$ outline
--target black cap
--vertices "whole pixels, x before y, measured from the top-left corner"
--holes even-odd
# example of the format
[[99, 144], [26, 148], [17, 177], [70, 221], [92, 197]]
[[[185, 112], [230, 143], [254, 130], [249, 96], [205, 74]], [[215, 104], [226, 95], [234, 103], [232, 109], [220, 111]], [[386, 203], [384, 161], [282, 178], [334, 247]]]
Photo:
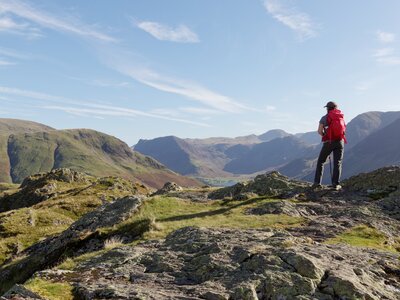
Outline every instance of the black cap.
[[337, 108], [337, 104], [335, 102], [331, 101], [330, 101], [323, 107], [331, 108], [329, 109]]

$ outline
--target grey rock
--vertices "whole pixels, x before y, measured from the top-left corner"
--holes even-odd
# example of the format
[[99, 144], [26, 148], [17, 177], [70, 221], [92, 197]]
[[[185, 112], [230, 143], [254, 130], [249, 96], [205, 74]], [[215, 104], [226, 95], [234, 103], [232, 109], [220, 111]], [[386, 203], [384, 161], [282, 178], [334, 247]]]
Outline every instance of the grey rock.
[[[119, 299], [304, 299], [398, 299], [400, 295], [400, 281], [393, 278], [398, 261], [395, 254], [365, 249], [361, 250], [343, 245], [335, 245], [311, 244], [303, 239], [294, 237], [283, 231], [212, 229], [186, 227], [173, 232], [163, 241], [147, 241], [135, 247], [127, 246], [120, 247], [82, 263], [75, 269], [75, 276], [68, 274], [63, 280], [70, 281], [76, 288], [78, 299], [102, 299], [112, 297]], [[336, 260], [339, 252], [342, 259]]]
[[152, 196], [159, 195], [163, 195], [167, 194], [171, 192], [181, 191], [184, 189], [177, 184], [173, 182], [166, 182], [162, 188], [158, 190], [154, 193], [153, 192]]
[[18, 284], [16, 284], [0, 298], [0, 300], [44, 300], [42, 297], [35, 293], [27, 289], [23, 286]]
[[255, 194], [259, 196], [276, 196], [289, 194], [297, 194], [302, 191], [310, 187], [311, 185], [307, 183], [294, 180], [292, 180], [276, 171], [256, 176], [254, 179], [248, 182], [235, 184], [234, 186], [222, 188], [213, 192], [209, 194], [209, 199], [222, 199], [228, 197], [233, 198], [238, 197], [242, 194], [251, 193]]

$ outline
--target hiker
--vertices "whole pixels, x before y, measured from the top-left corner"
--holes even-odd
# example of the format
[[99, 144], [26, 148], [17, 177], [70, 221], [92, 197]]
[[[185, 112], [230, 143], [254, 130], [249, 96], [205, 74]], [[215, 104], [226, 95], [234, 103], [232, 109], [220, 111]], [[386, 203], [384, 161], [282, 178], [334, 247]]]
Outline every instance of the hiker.
[[327, 114], [322, 117], [319, 123], [318, 132], [322, 138], [323, 145], [318, 158], [313, 188], [321, 187], [321, 180], [324, 168], [324, 163], [333, 151], [333, 171], [331, 170], [331, 176], [332, 188], [337, 190], [341, 189], [340, 181], [344, 148], [344, 144], [347, 143], [345, 135], [346, 126], [343, 113], [337, 108], [337, 103], [330, 101], [326, 104]]

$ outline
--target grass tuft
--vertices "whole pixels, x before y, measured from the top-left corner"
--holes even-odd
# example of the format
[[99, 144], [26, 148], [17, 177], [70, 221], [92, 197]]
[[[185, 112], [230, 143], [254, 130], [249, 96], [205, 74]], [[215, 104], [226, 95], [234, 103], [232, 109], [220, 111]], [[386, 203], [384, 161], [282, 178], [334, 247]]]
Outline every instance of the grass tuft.
[[104, 249], [109, 250], [123, 245], [122, 239], [120, 237], [114, 236], [110, 238], [106, 240], [105, 239], [104, 245]]

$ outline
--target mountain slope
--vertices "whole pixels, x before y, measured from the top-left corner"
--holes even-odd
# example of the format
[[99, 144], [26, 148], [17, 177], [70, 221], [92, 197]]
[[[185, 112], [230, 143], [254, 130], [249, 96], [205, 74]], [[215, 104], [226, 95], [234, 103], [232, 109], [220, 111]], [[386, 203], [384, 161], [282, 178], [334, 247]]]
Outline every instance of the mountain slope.
[[275, 168], [287, 163], [294, 159], [305, 156], [309, 152], [310, 146], [309, 146], [299, 139], [293, 136], [287, 136], [289, 137], [279, 138], [266, 142], [254, 145], [245, 155], [230, 162], [224, 167], [224, 170], [236, 174], [249, 174], [265, 170], [269, 168]]
[[393, 165], [400, 165], [400, 119], [398, 119], [385, 127], [371, 134], [349, 150], [345, 155], [344, 164], [343, 176], [346, 177], [362, 172], [367, 172], [384, 166]]
[[234, 138], [219, 138], [197, 139], [183, 139], [173, 136], [167, 136], [149, 140], [140, 140], [134, 149], [142, 154], [150, 156], [161, 162], [169, 168], [174, 171], [184, 175], [188, 175], [206, 177], [225, 177], [233, 175], [223, 170], [226, 164], [234, 158], [241, 156], [249, 150], [249, 145], [251, 145], [256, 141], [261, 142], [256, 136], [250, 136]]
[[189, 151], [190, 145], [182, 139], [172, 136], [165, 137], [161, 137], [150, 141], [146, 140], [140, 140], [136, 146], [135, 145], [135, 150], [139, 152], [152, 157], [161, 162], [169, 168], [183, 175], [192, 174], [196, 173], [196, 167], [191, 161], [189, 155]]
[[12, 119], [0, 119], [0, 182], [11, 182], [10, 165], [9, 158], [7, 152], [8, 137], [12, 134], [31, 133], [41, 131], [45, 132], [46, 131], [55, 130], [48, 126], [38, 123], [29, 121]]
[[400, 118], [400, 112], [384, 112], [374, 111], [361, 114], [357, 116], [349, 122], [347, 127], [346, 134], [348, 142], [348, 147], [354, 146], [369, 135], [378, 130], [383, 128], [391, 123], [396, 120]]
[[275, 130], [270, 130], [258, 136], [261, 141], [266, 142], [273, 140], [273, 139], [286, 137], [292, 135], [280, 129], [273, 129]]
[[2, 139], [3, 151], [3, 162], [7, 161], [1, 167], [0, 172], [2, 181], [18, 183], [28, 176], [40, 172], [46, 172], [56, 168], [69, 168], [96, 176], [119, 176], [127, 179], [138, 180], [154, 188], [158, 188], [168, 181], [174, 181], [183, 186], [199, 184], [193, 179], [187, 178], [170, 171], [163, 165], [151, 158], [134, 151], [122, 141], [114, 137], [93, 130], [83, 129], [61, 130], [50, 130], [35, 132], [28, 129], [24, 132], [23, 126], [18, 128], [17, 132], [8, 136], [4, 134]]

